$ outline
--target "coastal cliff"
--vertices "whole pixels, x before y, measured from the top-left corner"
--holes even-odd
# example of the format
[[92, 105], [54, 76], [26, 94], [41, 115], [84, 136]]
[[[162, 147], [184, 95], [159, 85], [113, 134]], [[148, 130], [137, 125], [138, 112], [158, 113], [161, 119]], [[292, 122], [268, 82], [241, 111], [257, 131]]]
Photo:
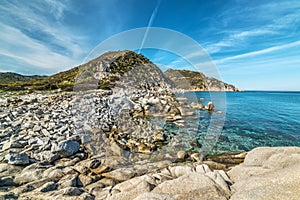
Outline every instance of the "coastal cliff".
[[208, 77], [203, 74], [204, 73], [186, 70], [177, 70], [169, 69], [163, 74], [175, 83], [177, 87], [188, 90], [199, 91], [206, 91], [227, 92], [237, 92], [241, 91], [240, 89], [231, 84], [228, 84], [214, 78]]

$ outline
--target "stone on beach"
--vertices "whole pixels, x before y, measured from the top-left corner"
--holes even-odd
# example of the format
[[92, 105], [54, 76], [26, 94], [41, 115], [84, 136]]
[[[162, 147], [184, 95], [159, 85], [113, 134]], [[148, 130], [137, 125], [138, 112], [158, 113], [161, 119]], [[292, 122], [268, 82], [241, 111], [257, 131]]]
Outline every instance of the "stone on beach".
[[16, 185], [14, 181], [14, 178], [11, 176], [7, 176], [5, 177], [0, 177], [0, 187], [7, 186], [15, 186]]
[[53, 145], [51, 151], [52, 153], [56, 153], [62, 157], [68, 157], [72, 155], [78, 151], [80, 147], [79, 143], [75, 141], [71, 140], [66, 140], [61, 142], [56, 145]]
[[21, 172], [17, 174], [14, 180], [15, 182], [16, 183], [20, 185], [38, 180], [43, 178], [43, 174], [46, 169], [50, 168], [51, 165], [45, 165], [37, 163], [34, 163], [24, 168]]
[[[0, 165], [1, 184], [5, 187], [12, 187], [11, 194], [21, 197], [32, 199], [36, 196], [43, 196], [42, 199], [56, 198], [75, 199], [134, 199], [138, 200], [155, 199], [185, 200], [192, 199], [201, 199], [205, 200], [216, 199], [220, 200], [231, 199], [264, 199], [269, 200], [279, 197], [283, 199], [299, 199], [299, 178], [300, 148], [292, 147], [278, 147], [274, 148], [257, 148], [247, 154], [246, 153], [211, 156], [208, 161], [196, 160], [200, 153], [192, 153], [197, 164], [162, 162], [164, 163], [140, 163], [133, 166], [126, 166], [126, 159], [119, 151], [118, 155], [112, 152], [110, 157], [97, 157], [88, 159], [78, 158], [63, 158], [51, 164], [47, 163], [34, 163], [24, 168], [20, 166], [14, 169], [8, 164]], [[71, 156], [78, 152], [80, 147], [79, 143], [75, 140], [63, 140], [51, 150], [39, 152], [46, 159], [46, 153], [67, 157]], [[211, 170], [208, 165], [214, 168], [228, 170], [227, 166], [213, 161], [228, 161], [234, 163], [238, 163], [245, 158], [245, 162], [233, 168], [227, 173], [222, 170]], [[178, 152], [178, 158], [185, 158], [188, 152]], [[38, 142], [31, 140], [30, 144], [34, 145]]]
[[6, 143], [5, 143], [2, 148], [2, 150], [5, 150], [3, 151], [7, 150], [11, 148], [23, 148], [25, 145], [17, 141], [11, 141]]
[[127, 168], [122, 168], [109, 172], [102, 174], [102, 176], [108, 178], [119, 181], [124, 181], [129, 180], [129, 179], [134, 177], [136, 173], [135, 172], [133, 169]]
[[188, 157], [188, 155], [186, 151], [178, 151], [177, 153], [177, 157], [179, 160], [183, 160]]
[[29, 158], [27, 154], [25, 153], [9, 153], [7, 157], [8, 161], [9, 164], [20, 165], [25, 165], [29, 164], [30, 160], [29, 162]]

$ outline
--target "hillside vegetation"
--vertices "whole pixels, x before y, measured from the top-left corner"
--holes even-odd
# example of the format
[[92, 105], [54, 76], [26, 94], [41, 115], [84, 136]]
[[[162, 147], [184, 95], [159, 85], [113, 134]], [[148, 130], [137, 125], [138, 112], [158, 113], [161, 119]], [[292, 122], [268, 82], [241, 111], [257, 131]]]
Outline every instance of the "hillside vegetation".
[[47, 76], [39, 76], [37, 75], [33, 76], [29, 76], [21, 75], [16, 73], [10, 72], [0, 72], [0, 84], [6, 84], [14, 82], [19, 82], [30, 81], [42, 79], [46, 77]]
[[[96, 86], [95, 89], [109, 89], [114, 86], [115, 81], [118, 81], [123, 74], [139, 66], [144, 66], [146, 71], [146, 65], [151, 65], [156, 69], [157, 67], [147, 58], [140, 54], [127, 50], [126, 51], [108, 52], [84, 64], [63, 72], [58, 73], [48, 77], [38, 76], [25, 76], [13, 73], [0, 73], [0, 90], [52, 90], [59, 89], [67, 91], [72, 91], [75, 85], [92, 85]], [[173, 70], [169, 69], [163, 74], [167, 77], [178, 87], [189, 90], [206, 91], [210, 90], [213, 91], [240, 91], [236, 87], [213, 78], [207, 78], [203, 73], [184, 70]], [[100, 77], [95, 77], [95, 75], [100, 72]]]

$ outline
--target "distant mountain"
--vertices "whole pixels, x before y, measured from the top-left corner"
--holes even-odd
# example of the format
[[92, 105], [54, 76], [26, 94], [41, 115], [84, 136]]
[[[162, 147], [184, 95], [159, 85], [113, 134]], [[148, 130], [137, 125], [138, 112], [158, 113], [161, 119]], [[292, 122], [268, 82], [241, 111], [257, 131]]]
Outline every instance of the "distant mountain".
[[28, 81], [37, 80], [47, 77], [45, 76], [40, 76], [36, 75], [32, 76], [27, 76], [11, 72], [0, 72], [0, 84], [7, 84], [17, 82], [21, 82]]
[[[175, 84], [178, 88], [178, 82], [182, 89], [204, 91], [209, 89], [215, 91], [240, 91], [232, 85], [224, 83], [213, 78], [208, 78], [202, 73], [184, 70], [168, 70], [164, 73], [154, 64], [147, 58], [140, 54], [127, 50], [122, 51], [108, 52], [86, 63], [68, 70], [48, 77], [34, 76], [24, 76], [13, 73], [1, 73], [0, 89], [5, 90], [24, 90], [28, 89], [35, 90], [49, 90], [60, 89], [69, 91], [80, 89], [110, 89], [114, 87], [116, 82], [120, 82], [124, 81], [131, 82], [132, 85], [136, 85], [139, 82], [144, 82], [144, 87], [153, 87], [148, 85], [150, 83], [156, 85], [156, 87], [168, 87]], [[186, 82], [187, 88], [181, 84]], [[181, 80], [185, 77], [185, 81]]]
[[164, 73], [166, 77], [167, 77], [179, 88], [187, 90], [200, 91], [242, 91], [234, 86], [235, 85], [228, 84], [214, 78], [211, 78], [206, 76], [202, 73], [193, 71], [185, 70], [177, 70], [169, 69]]
[[26, 76], [14, 73], [9, 72], [0, 74], [0, 89], [4, 90], [8, 90], [12, 91], [17, 90], [25, 90], [29, 89], [38, 90], [47, 90], [58, 89], [60, 85], [56, 85], [63, 81], [67, 86], [68, 84], [69, 83], [64, 81], [70, 80], [73, 84], [71, 83], [70, 82], [69, 86], [73, 86], [74, 84], [74, 77], [76, 76], [76, 72], [73, 71], [78, 71], [77, 68], [73, 68], [73, 69], [63, 72], [50, 76], [37, 76], [39, 75], [31, 76]]

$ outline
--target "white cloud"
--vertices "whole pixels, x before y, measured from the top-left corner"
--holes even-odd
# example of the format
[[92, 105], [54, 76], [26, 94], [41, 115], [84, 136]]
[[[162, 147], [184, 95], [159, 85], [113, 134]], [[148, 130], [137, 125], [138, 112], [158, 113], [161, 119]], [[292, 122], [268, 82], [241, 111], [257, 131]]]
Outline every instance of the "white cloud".
[[204, 45], [204, 48], [207, 52], [211, 54], [219, 52], [224, 48], [222, 47], [229, 47], [234, 46], [234, 43], [231, 41], [227, 39], [228, 40], [223, 40], [218, 42], [206, 45]]
[[228, 36], [225, 37], [221, 40], [215, 43], [212, 43], [204, 45], [204, 46], [207, 51], [207, 52], [211, 54], [220, 52], [225, 49], [227, 49], [227, 51], [230, 47], [235, 48], [241, 45], [241, 43], [247, 40], [252, 37], [255, 37], [268, 35], [273, 34], [277, 34], [277, 32], [273, 30], [268, 30], [264, 28], [262, 29], [256, 29], [244, 31], [228, 31]]
[[189, 59], [187, 60], [192, 59], [193, 59], [201, 57], [207, 57], [207, 52], [206, 54], [205, 49], [201, 50], [203, 51], [197, 51], [189, 53], [186, 57], [185, 55], [185, 59]]
[[287, 44], [275, 46], [268, 48], [260, 50], [247, 53], [238, 55], [225, 58], [218, 60], [215, 61], [217, 64], [225, 62], [225, 61], [238, 59], [250, 57], [268, 53], [275, 51], [281, 50], [293, 47], [298, 46], [300, 45], [300, 40], [298, 41], [297, 41]]
[[46, 0], [41, 2], [27, 2], [22, 4], [11, 1], [7, 1], [0, 5], [1, 18], [0, 29], [1, 29], [0, 36], [0, 55], [11, 58], [19, 64], [24, 62], [24, 66], [18, 66], [21, 68], [27, 65], [36, 67], [36, 73], [43, 73], [47, 68], [47, 72], [55, 73], [55, 72], [63, 70], [80, 63], [87, 49], [84, 44], [85, 38], [73, 32], [63, 25], [62, 20], [64, 16], [64, 12], [70, 8], [70, 5], [65, 1]]
[[62, 3], [62, 1], [50, 0], [44, 0], [49, 6], [50, 4], [50, 10], [51, 8], [50, 12], [54, 15], [57, 20], [61, 19], [63, 17], [64, 13], [64, 11], [68, 9], [68, 5], [67, 7], [65, 3]]
[[6, 42], [2, 44], [0, 50], [0, 55], [12, 58], [23, 62], [29, 65], [44, 69], [50, 69], [50, 68], [54, 71], [66, 69], [71, 66], [75, 65], [79, 61], [70, 58], [64, 55], [59, 54], [52, 51], [46, 46], [31, 38], [21, 32], [17, 29], [0, 23], [0, 29], [2, 30], [0, 33], [0, 38]]
[[256, 29], [258, 30], [253, 29], [255, 30], [245, 31], [239, 32], [232, 35], [230, 37], [237, 40], [241, 40], [245, 39], [249, 37], [259, 36], [261, 35], [272, 34], [276, 34], [276, 32], [271, 30], [263, 29]]
[[[23, 29], [31, 31], [40, 31], [45, 34], [48, 35], [51, 41], [46, 41], [46, 43], [51, 43], [64, 48], [69, 51], [71, 55], [75, 56], [84, 53], [80, 42], [84, 40], [84, 37], [75, 34], [65, 26], [58, 20], [62, 18], [63, 12], [69, 7], [62, 3], [51, 0], [48, 0], [43, 3], [28, 4], [22, 4], [17, 6], [12, 3], [5, 5], [0, 6], [0, 10], [3, 10], [6, 16], [4, 17], [11, 21], [6, 22], [8, 25], [18, 29], [22, 31]], [[44, 13], [48, 10], [55, 19], [51, 19], [51, 17], [44, 15]], [[1, 22], [5, 23], [5, 21]]]
[[296, 0], [290, 0], [292, 1], [264, 2], [259, 2], [254, 5], [246, 1], [234, 4], [234, 6], [227, 7], [217, 18], [223, 26], [223, 27], [216, 31], [218, 40], [206, 44], [205, 47], [209, 53], [214, 54], [214, 53], [231, 52], [242, 50], [251, 49], [255, 41], [255, 45], [260, 45], [266, 47], [270, 46], [269, 36], [277, 39], [274, 41], [278, 44], [284, 44], [286, 38], [299, 37], [299, 32], [298, 34], [300, 19], [300, 2]]

